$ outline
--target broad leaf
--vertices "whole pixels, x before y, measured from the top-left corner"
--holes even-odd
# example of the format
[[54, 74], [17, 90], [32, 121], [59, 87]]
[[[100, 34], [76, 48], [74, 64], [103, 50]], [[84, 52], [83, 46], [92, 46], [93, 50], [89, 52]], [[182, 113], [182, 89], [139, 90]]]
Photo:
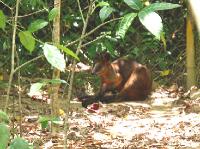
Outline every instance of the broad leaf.
[[48, 17], [49, 21], [51, 21], [57, 16], [59, 11], [58, 10], [57, 8], [53, 8], [49, 13]]
[[110, 15], [114, 10], [115, 9], [109, 6], [105, 6], [102, 8], [101, 9], [99, 13], [100, 18], [102, 22], [110, 16]]
[[107, 2], [101, 1], [103, 2], [99, 2], [96, 6], [97, 7], [109, 6], [109, 3]]
[[62, 45], [56, 45], [56, 47], [66, 53], [66, 54], [71, 56], [79, 61], [80, 60], [76, 54], [71, 50], [70, 49], [65, 47]]
[[39, 92], [44, 85], [46, 85], [46, 83], [33, 83], [30, 88], [30, 92], [29, 93], [30, 95], [34, 95], [35, 93]]
[[6, 149], [9, 141], [10, 133], [8, 128], [4, 123], [0, 123], [0, 149]]
[[29, 146], [28, 142], [25, 140], [19, 137], [16, 138], [12, 141], [10, 145], [10, 149], [30, 149]]
[[155, 11], [164, 10], [172, 9], [182, 6], [178, 4], [167, 3], [163, 2], [161, 3], [154, 3], [148, 6], [141, 10], [143, 11], [140, 13], [147, 13]]
[[20, 31], [18, 35], [20, 39], [20, 41], [25, 48], [30, 52], [32, 52], [34, 50], [35, 46], [35, 40], [31, 33], [32, 32], [26, 31], [21, 31], [21, 33]]
[[142, 4], [141, 0], [124, 0], [125, 3], [130, 7], [135, 10], [139, 10], [143, 8], [143, 2]]
[[163, 30], [163, 26], [161, 17], [156, 13], [155, 12], [151, 12], [146, 14], [144, 13], [140, 13], [138, 14], [140, 21], [152, 34], [156, 36], [157, 39], [160, 39], [161, 34]]
[[120, 22], [119, 27], [116, 33], [116, 36], [122, 38], [124, 38], [125, 35], [132, 22], [137, 15], [136, 13], [128, 13], [130, 14], [126, 14]]
[[6, 17], [3, 12], [4, 11], [0, 10], [0, 28], [4, 29], [6, 24]]
[[36, 20], [29, 25], [28, 30], [31, 32], [39, 31], [38, 30], [43, 28], [48, 25], [48, 22], [44, 20], [40, 19], [39, 19], [37, 20]]
[[10, 120], [9, 119], [8, 115], [4, 112], [1, 110], [0, 111], [0, 123], [4, 123], [8, 124]]
[[46, 43], [45, 43], [43, 47], [43, 51], [46, 58], [49, 63], [53, 66], [61, 71], [64, 71], [66, 66], [66, 63], [64, 58], [64, 54], [62, 54], [58, 48], [56, 46], [50, 45]]

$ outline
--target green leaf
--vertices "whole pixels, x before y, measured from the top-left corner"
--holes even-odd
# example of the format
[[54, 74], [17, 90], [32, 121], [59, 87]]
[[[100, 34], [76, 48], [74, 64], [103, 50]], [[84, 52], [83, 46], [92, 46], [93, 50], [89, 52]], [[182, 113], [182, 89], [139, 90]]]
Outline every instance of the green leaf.
[[52, 80], [47, 79], [45, 80], [41, 81], [47, 83], [58, 84], [62, 83], [66, 84], [67, 82], [65, 80], [59, 79], [50, 79]]
[[141, 14], [142, 13], [147, 13], [155, 11], [164, 10], [172, 9], [180, 7], [182, 5], [169, 3], [163, 2], [161, 3], [155, 3], [151, 4], [143, 9], [142, 10]]
[[18, 35], [20, 39], [20, 41], [25, 48], [30, 52], [32, 52], [34, 50], [35, 46], [35, 40], [31, 33], [32, 32], [26, 31], [21, 31], [21, 33], [20, 31]]
[[45, 43], [43, 47], [43, 51], [46, 58], [49, 63], [53, 66], [61, 71], [64, 71], [66, 66], [66, 63], [64, 58], [64, 54], [61, 53], [59, 49], [58, 51], [58, 48], [55, 46]]
[[8, 128], [4, 123], [0, 123], [0, 149], [6, 149], [9, 141], [10, 133]]
[[137, 15], [136, 13], [128, 13], [130, 14], [126, 14], [122, 19], [120, 22], [119, 27], [116, 33], [116, 36], [121, 38], [125, 38], [124, 37], [127, 31], [134, 19]]
[[30, 90], [29, 94], [33, 95], [41, 90], [42, 87], [46, 85], [46, 83], [33, 83], [30, 88]]
[[28, 30], [31, 32], [39, 31], [38, 30], [43, 28], [48, 25], [48, 22], [44, 20], [40, 19], [39, 19], [37, 20], [36, 20], [29, 25]]
[[60, 44], [56, 45], [57, 48], [61, 50], [67, 54], [71, 56], [79, 61], [80, 61], [80, 60], [76, 54], [71, 50], [70, 49], [65, 47], [62, 45], [58, 45]]
[[29, 149], [29, 145], [27, 141], [19, 137], [16, 138], [12, 141], [10, 145], [10, 149]]
[[96, 6], [97, 7], [109, 6], [109, 3], [107, 2], [101, 1], [103, 2], [99, 2]]
[[10, 120], [9, 119], [8, 115], [4, 112], [1, 110], [0, 111], [0, 123], [3, 123], [1, 122], [8, 124]]
[[40, 116], [38, 121], [41, 125], [42, 129], [48, 128], [48, 122], [52, 119], [50, 117], [42, 116]]
[[138, 14], [140, 21], [152, 34], [156, 36], [157, 39], [160, 39], [161, 34], [163, 30], [163, 26], [161, 17], [156, 13], [155, 12], [152, 12], [148, 13], [140, 13]]
[[99, 13], [100, 18], [102, 22], [110, 16], [110, 15], [114, 10], [115, 9], [109, 6], [105, 6], [103, 7], [102, 7]]
[[53, 8], [49, 13], [48, 17], [49, 21], [51, 21], [57, 16], [59, 12], [58, 8]]
[[6, 17], [3, 12], [4, 11], [0, 10], [0, 29], [1, 27], [4, 31], [5, 28], [6, 22]]
[[141, 0], [124, 0], [125, 3], [130, 7], [135, 10], [139, 10], [143, 8], [143, 2], [142, 4]]

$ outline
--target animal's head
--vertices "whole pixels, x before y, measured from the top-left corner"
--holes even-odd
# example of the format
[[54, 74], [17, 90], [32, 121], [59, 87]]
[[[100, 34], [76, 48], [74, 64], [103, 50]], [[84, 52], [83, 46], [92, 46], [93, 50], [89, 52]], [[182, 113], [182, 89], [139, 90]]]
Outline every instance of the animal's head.
[[111, 62], [110, 61], [110, 54], [106, 52], [101, 52], [103, 53], [97, 53], [95, 57], [94, 64], [94, 66], [92, 70], [92, 74], [100, 75], [105, 73], [110, 67]]

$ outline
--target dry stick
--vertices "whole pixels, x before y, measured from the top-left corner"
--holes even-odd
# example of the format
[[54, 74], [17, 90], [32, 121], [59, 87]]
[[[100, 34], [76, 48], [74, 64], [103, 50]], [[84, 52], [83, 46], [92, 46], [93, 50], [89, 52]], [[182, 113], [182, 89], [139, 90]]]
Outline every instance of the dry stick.
[[7, 92], [6, 102], [4, 111], [6, 112], [7, 110], [8, 103], [10, 95], [10, 91], [13, 78], [14, 72], [14, 67], [15, 59], [14, 61], [15, 55], [16, 42], [15, 40], [16, 36], [17, 20], [19, 8], [19, 4], [20, 0], [17, 0], [16, 3], [16, 10], [14, 20], [13, 30], [12, 43], [11, 63], [11, 70], [9, 78], [9, 82]]
[[[67, 103], [66, 108], [67, 106], [66, 111], [65, 122], [64, 129], [65, 133], [64, 144], [64, 149], [68, 148], [67, 147], [67, 140], [68, 124], [69, 113], [70, 109], [69, 110], [70, 106], [70, 101], [72, 93], [72, 89], [74, 76], [75, 70], [76, 60], [73, 60], [72, 69], [71, 75], [70, 78], [70, 83], [68, 91], [68, 93], [67, 100], [66, 105]], [[92, 0], [90, 0], [90, 4], [88, 10], [87, 16], [84, 23], [83, 29], [81, 35], [81, 39], [82, 39], [85, 34], [88, 23], [88, 22], [90, 15], [90, 14], [92, 10]], [[76, 53], [78, 55], [81, 49], [82, 41], [83, 40], [80, 40], [78, 44], [77, 50]], [[78, 5], [80, 5], [80, 4], [79, 0], [77, 0]], [[80, 6], [79, 9], [80, 13], [82, 11]]]

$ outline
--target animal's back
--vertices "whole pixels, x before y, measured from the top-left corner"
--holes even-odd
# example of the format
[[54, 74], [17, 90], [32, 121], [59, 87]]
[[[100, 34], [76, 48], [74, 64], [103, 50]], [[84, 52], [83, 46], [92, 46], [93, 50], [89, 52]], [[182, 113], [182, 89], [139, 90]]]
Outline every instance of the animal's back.
[[117, 72], [121, 75], [122, 79], [122, 81], [119, 87], [118, 88], [120, 93], [121, 98], [124, 98], [128, 100], [143, 100], [150, 94], [151, 90], [152, 83], [151, 74], [148, 68], [145, 66], [130, 59], [128, 59], [120, 58], [112, 63], [113, 66], [116, 71]]

